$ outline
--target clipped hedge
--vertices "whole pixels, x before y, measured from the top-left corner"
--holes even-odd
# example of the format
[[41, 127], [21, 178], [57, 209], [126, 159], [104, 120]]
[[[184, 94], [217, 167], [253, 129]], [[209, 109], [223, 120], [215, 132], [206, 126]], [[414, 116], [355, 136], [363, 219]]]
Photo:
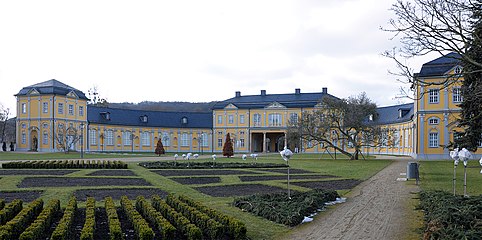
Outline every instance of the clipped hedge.
[[240, 163], [222, 162], [219, 161], [213, 166], [212, 162], [190, 162], [180, 160], [176, 161], [168, 161], [146, 162], [142, 162], [137, 165], [150, 169], [211, 169], [240, 168], [286, 168], [289, 167], [285, 164], [263, 163], [257, 163], [255, 164], [239, 162]]
[[5, 207], [5, 203], [6, 204], [4, 199], [0, 199], [0, 210], [1, 210]]
[[160, 212], [156, 211], [154, 207], [148, 202], [147, 202], [143, 196], [138, 196], [136, 199], [136, 208], [139, 213], [148, 221], [158, 229], [163, 239], [175, 239], [176, 228], [166, 219], [165, 219]]
[[178, 198], [181, 201], [189, 205], [206, 214], [210, 217], [223, 224], [225, 228], [225, 231], [228, 235], [230, 239], [247, 239], [246, 233], [247, 231], [245, 224], [237, 219], [226, 215], [206, 206], [201, 203], [194, 200], [184, 195], [179, 195]]
[[23, 206], [23, 201], [19, 199], [15, 199], [4, 207], [1, 211], [0, 209], [0, 225], [4, 225], [5, 224], [10, 220], [12, 219], [22, 210]]
[[128, 167], [126, 163], [122, 161], [114, 160], [40, 160], [36, 161], [14, 161], [2, 164], [2, 167], [6, 169], [22, 169], [26, 168], [41, 169], [88, 169], [127, 169]]
[[139, 240], [150, 240], [154, 239], [154, 231], [150, 228], [148, 223], [147, 222], [135, 208], [132, 203], [128, 198], [127, 196], [122, 196], [120, 201], [122, 209], [123, 209], [132, 225], [134, 226], [134, 229], [137, 234]]
[[13, 219], [9, 221], [4, 225], [0, 227], [0, 239], [3, 240], [17, 239], [18, 237], [29, 225], [39, 214], [42, 210], [43, 206], [43, 199], [36, 199], [30, 203], [27, 207], [23, 208]]
[[208, 236], [212, 239], [220, 239], [224, 233], [224, 229], [223, 225], [210, 217], [185, 203], [179, 200], [175, 195], [169, 194], [166, 199], [166, 203], [185, 216], [193, 223], [201, 229]]
[[470, 197], [466, 197], [459, 195], [453, 197], [453, 194], [441, 191], [422, 191], [420, 194], [420, 203], [419, 208], [424, 212], [424, 234], [423, 239], [482, 239], [482, 222], [481, 218], [482, 214], [482, 195]]
[[315, 212], [319, 209], [323, 209], [326, 202], [335, 201], [339, 196], [337, 192], [333, 190], [317, 189], [302, 193], [293, 193], [290, 200], [286, 193], [275, 193], [260, 195], [254, 195], [237, 198], [234, 200], [233, 205], [241, 209], [275, 222], [291, 226], [295, 226], [301, 223], [305, 217]]
[[60, 210], [60, 201], [57, 199], [51, 199], [47, 204], [40, 214], [30, 226], [20, 235], [19, 239], [24, 240], [41, 239], [44, 235], [46, 230], [51, 226], [52, 221], [54, 217]]
[[96, 221], [95, 223], [95, 198], [91, 197], [88, 197], [86, 203], [86, 211], [85, 222], [82, 229], [80, 237], [81, 240], [94, 240], [94, 234]]
[[118, 216], [116, 208], [114, 203], [112, 197], [106, 197], [105, 200], [105, 208], [108, 218], [109, 232], [110, 238], [111, 240], [115, 240], [124, 239], [120, 222]]
[[67, 240], [71, 238], [71, 228], [74, 221], [76, 210], [77, 212], [77, 201], [75, 197], [76, 196], [72, 196], [69, 201], [64, 212], [63, 216], [55, 229], [52, 234], [50, 239], [53, 240]]
[[170, 206], [162, 199], [158, 196], [152, 196], [152, 204], [154, 208], [158, 211], [178, 229], [187, 239], [192, 240], [197, 240], [202, 239], [202, 233], [199, 227], [193, 224], [185, 217], [180, 213], [178, 213], [175, 209]]

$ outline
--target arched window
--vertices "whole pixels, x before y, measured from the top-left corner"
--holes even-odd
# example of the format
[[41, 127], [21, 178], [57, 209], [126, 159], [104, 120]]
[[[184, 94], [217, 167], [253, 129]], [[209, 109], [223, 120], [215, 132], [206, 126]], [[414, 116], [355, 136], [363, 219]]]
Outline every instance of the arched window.
[[182, 117], [181, 120], [181, 124], [183, 125], [187, 125], [188, 123], [188, 118], [186, 117]]

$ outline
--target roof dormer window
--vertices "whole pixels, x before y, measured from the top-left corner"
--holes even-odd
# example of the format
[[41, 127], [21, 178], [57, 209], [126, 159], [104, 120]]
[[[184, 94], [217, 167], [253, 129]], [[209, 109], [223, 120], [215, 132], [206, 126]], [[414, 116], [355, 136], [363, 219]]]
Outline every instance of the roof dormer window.
[[188, 123], [188, 118], [186, 117], [182, 117], [181, 120], [181, 124], [183, 125], [187, 125]]
[[454, 73], [457, 74], [461, 74], [462, 72], [462, 67], [461, 66], [457, 66], [454, 70]]
[[142, 115], [144, 116], [140, 116], [140, 121], [144, 123], [147, 123], [148, 121], [148, 116], [146, 115]]
[[106, 120], [110, 121], [111, 120], [110, 113], [111, 112], [102, 112], [100, 113], [102, 117]]
[[368, 117], [369, 121], [373, 121], [373, 114], [370, 114]]

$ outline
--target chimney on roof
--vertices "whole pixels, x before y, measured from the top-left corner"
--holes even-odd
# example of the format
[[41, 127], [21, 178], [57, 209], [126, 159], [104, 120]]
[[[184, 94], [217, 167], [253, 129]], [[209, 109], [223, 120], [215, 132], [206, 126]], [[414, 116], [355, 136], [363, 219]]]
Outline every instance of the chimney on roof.
[[295, 94], [300, 94], [301, 93], [300, 88], [296, 88], [295, 90]]
[[235, 97], [240, 97], [241, 96], [241, 92], [240, 91], [236, 91], [235, 93]]
[[261, 90], [261, 96], [266, 96], [266, 90]]
[[322, 93], [325, 94], [327, 94], [327, 88], [325, 87], [322, 88]]

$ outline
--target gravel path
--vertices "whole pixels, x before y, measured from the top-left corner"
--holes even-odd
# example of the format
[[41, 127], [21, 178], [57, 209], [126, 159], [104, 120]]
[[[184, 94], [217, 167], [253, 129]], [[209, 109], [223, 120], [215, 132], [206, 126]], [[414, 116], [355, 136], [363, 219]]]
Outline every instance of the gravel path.
[[412, 210], [408, 202], [413, 195], [412, 192], [418, 191], [418, 187], [414, 184], [396, 180], [401, 177], [399, 173], [406, 173], [407, 162], [412, 159], [396, 157], [393, 163], [366, 181], [354, 188], [348, 197], [347, 202], [330, 209], [310, 223], [301, 225], [293, 230], [292, 234], [285, 239], [400, 239], [404, 239], [409, 230], [409, 219], [407, 218]]

